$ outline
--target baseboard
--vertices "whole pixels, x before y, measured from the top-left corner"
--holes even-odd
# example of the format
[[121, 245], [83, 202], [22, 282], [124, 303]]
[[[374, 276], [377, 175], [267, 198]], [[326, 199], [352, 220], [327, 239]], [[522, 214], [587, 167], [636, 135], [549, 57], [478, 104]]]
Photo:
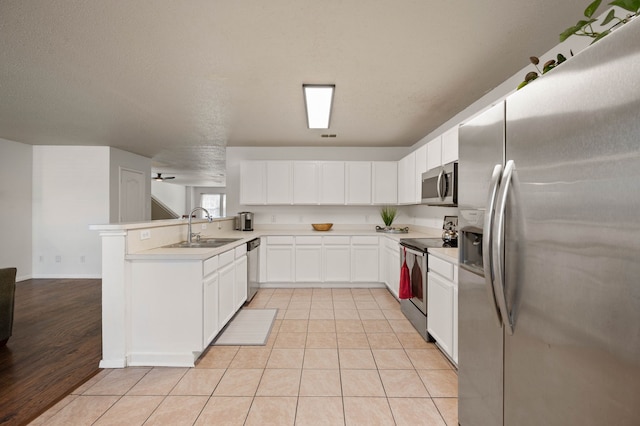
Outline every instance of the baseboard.
[[16, 276], [16, 282], [19, 282], [29, 280], [33, 278], [32, 275], [24, 275], [22, 276]]
[[100, 279], [102, 278], [101, 274], [33, 274], [30, 279]]
[[268, 283], [260, 283], [258, 287], [263, 288], [337, 288], [386, 288], [385, 283], [373, 282], [367, 283], [357, 282], [359, 283], [349, 282], [340, 283], [336, 282], [313, 283], [293, 282], [283, 282], [281, 283], [272, 282]]

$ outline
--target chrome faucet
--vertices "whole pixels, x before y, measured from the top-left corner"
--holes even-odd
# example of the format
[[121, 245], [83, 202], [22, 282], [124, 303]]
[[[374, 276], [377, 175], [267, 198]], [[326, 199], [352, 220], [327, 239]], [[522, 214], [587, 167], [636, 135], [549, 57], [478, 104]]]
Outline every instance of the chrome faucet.
[[189, 215], [188, 224], [188, 238], [187, 240], [190, 245], [192, 242], [192, 237], [195, 235], [199, 236], [199, 234], [195, 234], [192, 233], [192, 217], [195, 212], [199, 210], [201, 210], [205, 212], [207, 220], [211, 223], [213, 219], [212, 217], [206, 209], [202, 207], [195, 207], [191, 212]]

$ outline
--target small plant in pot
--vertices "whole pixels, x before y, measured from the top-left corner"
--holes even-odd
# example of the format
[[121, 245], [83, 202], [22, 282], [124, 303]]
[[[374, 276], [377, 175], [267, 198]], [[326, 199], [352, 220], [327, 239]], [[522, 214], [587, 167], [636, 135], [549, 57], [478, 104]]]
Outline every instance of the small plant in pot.
[[380, 213], [382, 219], [386, 227], [386, 228], [390, 228], [397, 214], [397, 210], [395, 206], [386, 205], [381, 208]]

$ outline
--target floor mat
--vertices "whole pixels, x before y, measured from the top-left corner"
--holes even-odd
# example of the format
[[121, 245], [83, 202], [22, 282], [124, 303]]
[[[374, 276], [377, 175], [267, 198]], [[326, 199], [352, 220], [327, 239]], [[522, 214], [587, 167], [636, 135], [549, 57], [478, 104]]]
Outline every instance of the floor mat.
[[241, 309], [212, 344], [221, 346], [226, 345], [265, 345], [267, 341], [277, 313], [277, 309]]

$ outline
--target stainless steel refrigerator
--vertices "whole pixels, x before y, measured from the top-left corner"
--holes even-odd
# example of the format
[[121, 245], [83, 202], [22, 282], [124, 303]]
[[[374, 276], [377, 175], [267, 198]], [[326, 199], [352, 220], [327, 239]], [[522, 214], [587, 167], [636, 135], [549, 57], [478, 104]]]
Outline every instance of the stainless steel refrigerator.
[[640, 42], [640, 18], [620, 28], [549, 73], [461, 127], [459, 153], [459, 236], [460, 258], [459, 285], [459, 422], [461, 426], [592, 425], [640, 425]]

